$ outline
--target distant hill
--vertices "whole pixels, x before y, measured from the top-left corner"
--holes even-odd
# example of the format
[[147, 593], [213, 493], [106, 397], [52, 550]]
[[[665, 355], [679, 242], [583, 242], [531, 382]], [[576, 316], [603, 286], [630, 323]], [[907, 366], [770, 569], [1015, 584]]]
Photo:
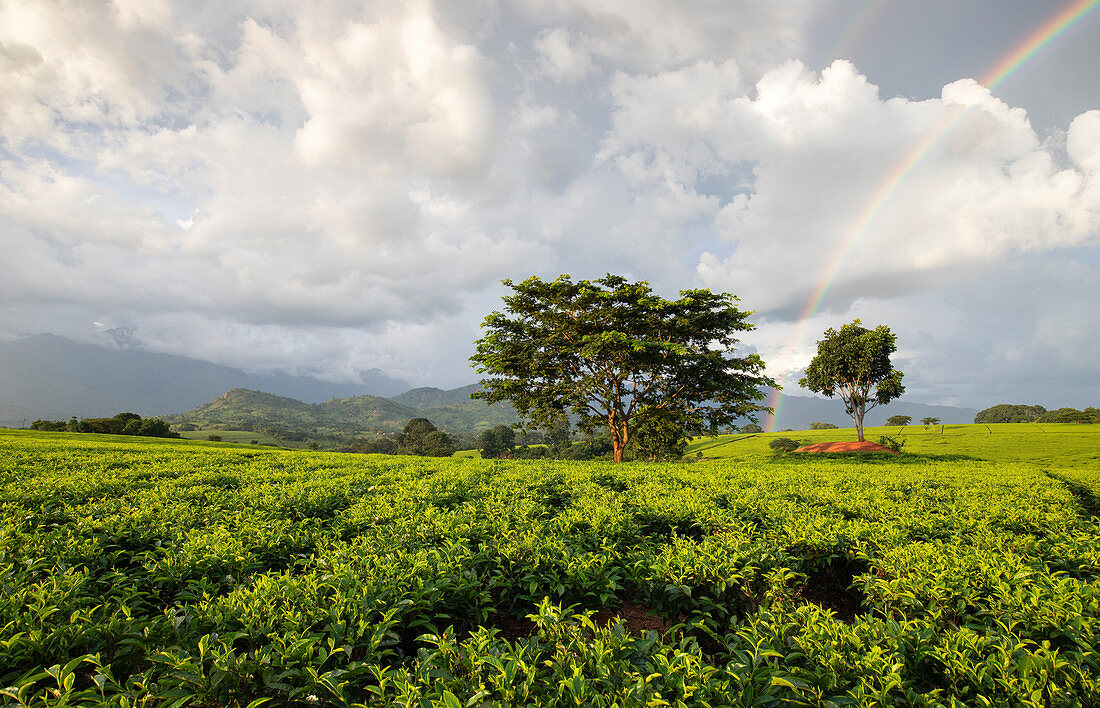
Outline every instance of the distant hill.
[[258, 375], [187, 357], [154, 353], [131, 349], [116, 349], [75, 342], [57, 335], [41, 334], [19, 340], [0, 343], [0, 425], [20, 426], [23, 420], [110, 416], [125, 411], [154, 416], [191, 409], [234, 388], [261, 390], [309, 402], [363, 395], [390, 396], [408, 389], [409, 384], [388, 377], [377, 371], [363, 372], [364, 384], [334, 384], [307, 377], [282, 374]]
[[[433, 387], [415, 388], [393, 397], [394, 401], [413, 408], [427, 408], [467, 404], [472, 402], [470, 395], [480, 389], [480, 385], [476, 383], [450, 390], [443, 390]], [[485, 401], [477, 401], [478, 405], [485, 406]]]
[[[832, 399], [783, 395], [777, 408], [778, 420], [772, 427], [777, 430], [788, 429], [807, 430], [811, 423], [816, 421], [832, 423], [840, 427], [852, 427], [851, 417], [845, 412], [844, 407], [838, 396]], [[946, 424], [972, 423], [978, 413], [977, 409], [924, 404], [899, 399], [878, 407], [867, 413], [864, 425], [873, 426], [884, 425], [887, 418], [896, 415], [910, 415], [915, 423], [926, 417], [936, 417]]]
[[432, 390], [439, 393], [426, 397], [412, 396], [413, 401], [455, 401], [450, 405], [414, 407], [400, 403], [401, 395], [393, 399], [374, 396], [359, 396], [339, 399], [313, 404], [252, 390], [236, 388], [188, 412], [164, 416], [175, 427], [189, 424], [201, 428], [212, 428], [266, 432], [285, 439], [324, 438], [339, 440], [379, 433], [399, 432], [411, 418], [426, 417], [441, 429], [454, 434], [473, 435], [496, 425], [516, 422], [515, 412], [507, 405], [497, 404], [490, 406], [481, 401], [473, 401], [453, 391]]

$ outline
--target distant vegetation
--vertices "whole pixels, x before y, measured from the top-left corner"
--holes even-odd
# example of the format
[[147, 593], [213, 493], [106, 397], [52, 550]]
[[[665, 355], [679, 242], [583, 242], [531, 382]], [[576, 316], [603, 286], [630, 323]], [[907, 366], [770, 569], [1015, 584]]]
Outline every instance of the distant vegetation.
[[912, 417], [907, 415], [895, 415], [890, 417], [886, 421], [886, 425], [891, 426], [905, 426], [910, 424], [912, 420]]
[[394, 452], [397, 446], [394, 438], [412, 418], [426, 418], [450, 437], [456, 450], [476, 447], [475, 437], [483, 430], [501, 424], [510, 425], [519, 419], [508, 405], [487, 406], [469, 398], [477, 386], [453, 390], [417, 389], [393, 398], [365, 396], [331, 400], [320, 404], [309, 404], [293, 399], [245, 389], [232, 389], [208, 403], [185, 413], [166, 416], [167, 420], [183, 431], [189, 427], [206, 430], [250, 431], [283, 441], [295, 442], [314, 441], [327, 448], [363, 452]]
[[816, 422], [816, 421], [810, 424], [810, 430], [823, 430], [836, 429], [839, 427], [834, 424], [826, 422]]
[[1093, 407], [1087, 407], [1082, 411], [1069, 407], [1065, 407], [1050, 411], [1039, 405], [1007, 404], [999, 404], [981, 411], [974, 418], [974, 423], [1023, 423], [1027, 422], [1046, 423], [1095, 423], [1100, 422], [1100, 409]]
[[69, 421], [36, 420], [29, 425], [32, 430], [47, 431], [64, 431], [68, 432], [142, 436], [147, 437], [180, 438], [179, 433], [171, 431], [168, 422], [154, 418], [143, 419], [140, 415], [125, 411], [110, 418], [87, 418], [80, 420], [73, 416]]

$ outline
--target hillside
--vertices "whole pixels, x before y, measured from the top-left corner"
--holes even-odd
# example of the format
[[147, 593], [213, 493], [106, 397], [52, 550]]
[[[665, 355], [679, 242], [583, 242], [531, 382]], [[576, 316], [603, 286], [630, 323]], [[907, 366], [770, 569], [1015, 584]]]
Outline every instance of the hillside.
[[126, 410], [148, 417], [194, 408], [232, 388], [261, 390], [310, 402], [321, 402], [332, 398], [365, 395], [392, 395], [408, 388], [408, 384], [388, 377], [377, 371], [362, 372], [363, 384], [336, 384], [307, 377], [282, 374], [250, 374], [240, 370], [186, 357], [148, 352], [135, 349], [117, 349], [81, 343], [50, 334], [42, 334], [0, 344], [0, 425], [20, 425], [38, 418], [59, 419], [109, 416]]
[[467, 393], [464, 401], [457, 392], [468, 388], [437, 392], [433, 400], [454, 402], [449, 405], [414, 407], [393, 399], [374, 396], [359, 396], [333, 399], [323, 403], [313, 404], [257, 391], [238, 388], [232, 389], [211, 401], [190, 411], [164, 417], [174, 426], [192, 425], [204, 429], [242, 430], [265, 432], [288, 439], [321, 438], [340, 440], [371, 434], [399, 432], [412, 417], [427, 417], [440, 428], [453, 434], [472, 435], [499, 424], [510, 424], [516, 420], [513, 409], [499, 404], [488, 407], [484, 402], [470, 400]]

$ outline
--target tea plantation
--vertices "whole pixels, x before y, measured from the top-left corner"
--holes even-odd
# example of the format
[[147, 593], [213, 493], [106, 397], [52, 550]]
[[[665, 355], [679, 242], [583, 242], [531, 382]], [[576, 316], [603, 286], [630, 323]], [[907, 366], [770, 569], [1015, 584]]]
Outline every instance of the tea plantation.
[[[1096, 458], [1100, 433], [1085, 425], [1029, 443], [973, 425], [945, 445], [950, 427], [935, 432], [914, 427], [900, 456], [822, 458], [768, 453], [767, 435], [698, 441], [690, 452], [719, 460], [667, 465], [414, 458], [283, 451], [208, 443], [0, 431], [0, 705], [221, 706], [477, 706], [1100, 705], [1100, 466]], [[842, 439], [843, 431], [790, 434], [814, 440]]]

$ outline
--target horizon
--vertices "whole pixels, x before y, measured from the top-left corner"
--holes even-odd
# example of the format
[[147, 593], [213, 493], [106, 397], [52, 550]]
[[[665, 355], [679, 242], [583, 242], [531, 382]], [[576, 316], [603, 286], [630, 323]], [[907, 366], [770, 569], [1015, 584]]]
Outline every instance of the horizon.
[[334, 2], [276, 8], [117, 0], [104, 5], [13, 3], [0, 9], [4, 100], [0, 110], [0, 238], [9, 256], [1, 265], [0, 341], [49, 332], [82, 343], [182, 356], [248, 372], [280, 372], [343, 385], [376, 370], [416, 388], [454, 389], [480, 378], [467, 363], [483, 317], [500, 307], [503, 278], [620, 275], [650, 282], [663, 297], [696, 286], [735, 294], [757, 328], [745, 333], [736, 354], [760, 353], [787, 396], [820, 398], [796, 385], [824, 330], [857, 319], [894, 330], [907, 401], [976, 409], [1016, 402], [1083, 409], [1100, 401], [1100, 316], [1100, 83], [1100, 0], [981, 0], [964, 6], [944, 0], [905, 6], [862, 0], [781, 3], [543, 2], [488, 0], [475, 6], [379, 1], [354, 10]]

